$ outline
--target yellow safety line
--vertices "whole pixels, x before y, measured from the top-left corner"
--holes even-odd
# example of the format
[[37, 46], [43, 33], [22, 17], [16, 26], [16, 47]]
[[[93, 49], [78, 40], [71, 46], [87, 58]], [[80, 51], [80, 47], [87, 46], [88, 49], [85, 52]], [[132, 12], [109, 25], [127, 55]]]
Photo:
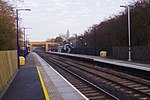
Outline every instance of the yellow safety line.
[[50, 97], [47, 90], [43, 80], [39, 69], [37, 65], [36, 66], [36, 67], [40, 80], [44, 93], [45, 97], [46, 100], [50, 100]]

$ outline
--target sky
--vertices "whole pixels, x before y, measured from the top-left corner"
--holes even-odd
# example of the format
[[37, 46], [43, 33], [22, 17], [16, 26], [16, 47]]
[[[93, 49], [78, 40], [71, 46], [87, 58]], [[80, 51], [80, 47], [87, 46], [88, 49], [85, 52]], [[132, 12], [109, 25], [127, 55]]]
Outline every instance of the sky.
[[[97, 24], [109, 18], [110, 16], [117, 15], [122, 11], [125, 9], [120, 7], [120, 5], [125, 5], [129, 2], [134, 1], [132, 0], [19, 0], [24, 2], [19, 2], [16, 0], [12, 0], [16, 2], [15, 3], [14, 5], [19, 9], [25, 8], [29, 8], [32, 10], [30, 11], [19, 11], [19, 17], [23, 20], [19, 21], [19, 25], [22, 27], [30, 27], [33, 29], [26, 29], [26, 33], [30, 41], [45, 41], [49, 38], [54, 38], [60, 35], [61, 34], [66, 34], [68, 29], [69, 29], [70, 34], [73, 35], [73, 33], [79, 35], [84, 33], [88, 28], [89, 27], [95, 24]], [[9, 1], [10, 3], [10, 0], [6, 0]]]

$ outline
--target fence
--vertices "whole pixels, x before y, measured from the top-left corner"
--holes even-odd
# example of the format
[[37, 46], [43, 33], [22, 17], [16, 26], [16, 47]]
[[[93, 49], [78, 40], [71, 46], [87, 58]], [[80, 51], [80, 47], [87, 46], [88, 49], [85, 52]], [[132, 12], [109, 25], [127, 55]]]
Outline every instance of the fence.
[[[131, 57], [133, 61], [141, 62], [146, 63], [150, 63], [150, 46], [133, 46], [135, 47], [131, 47]], [[113, 58], [125, 60], [129, 59], [128, 58], [128, 47], [113, 47]]]
[[[124, 60], [128, 60], [128, 47], [123, 46], [121, 47], [105, 48], [106, 49], [97, 48], [96, 50], [93, 48], [76, 48], [74, 49], [74, 53], [81, 54], [91, 55], [95, 55], [95, 51], [96, 53], [96, 55], [99, 56], [99, 52], [102, 51], [107, 51], [107, 56], [108, 58], [117, 59]], [[137, 62], [144, 63], [150, 63], [150, 46], [132, 46], [131, 49], [131, 54], [132, 60]]]
[[74, 49], [74, 53], [81, 54], [89, 55], [93, 55], [100, 56], [100, 51], [107, 51], [107, 56], [110, 57], [112, 56], [112, 49], [110, 48], [100, 49], [102, 48], [95, 48], [97, 49], [93, 48], [89, 48], [85, 47], [87, 48], [76, 48]]
[[4, 91], [9, 82], [17, 71], [17, 64], [18, 66], [17, 61], [18, 61], [17, 56], [17, 50], [13, 50], [9, 51], [0, 51], [0, 95], [1, 95], [3, 91]]

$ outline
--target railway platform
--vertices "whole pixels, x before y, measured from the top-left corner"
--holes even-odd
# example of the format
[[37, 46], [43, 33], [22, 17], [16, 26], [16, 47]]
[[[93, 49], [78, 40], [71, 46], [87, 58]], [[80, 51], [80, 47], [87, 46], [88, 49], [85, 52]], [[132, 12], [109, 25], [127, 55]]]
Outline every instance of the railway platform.
[[34, 59], [32, 54], [29, 54], [26, 59], [26, 63], [25, 66], [21, 66], [21, 67], [18, 72], [14, 79], [7, 90], [2, 99], [3, 100], [43, 100], [45, 99], [42, 87], [41, 86], [40, 80], [35, 66], [34, 63]]
[[6, 91], [2, 99], [3, 100], [89, 100], [85, 96], [72, 85], [56, 71], [38, 55], [35, 53], [33, 52], [29, 54], [26, 59], [26, 63], [25, 66], [21, 66], [16, 76], [12, 82], [9, 87]]
[[66, 53], [52, 52], [47, 52], [50, 53], [60, 55], [74, 57], [79, 58], [83, 58], [88, 59], [92, 61], [103, 63], [114, 65], [117, 65], [118, 67], [122, 66], [123, 67], [131, 68], [139, 70], [146, 71], [150, 72], [150, 64], [141, 64], [139, 63], [126, 61], [113, 59], [99, 57], [97, 56], [86, 55], [80, 54], [72, 54]]

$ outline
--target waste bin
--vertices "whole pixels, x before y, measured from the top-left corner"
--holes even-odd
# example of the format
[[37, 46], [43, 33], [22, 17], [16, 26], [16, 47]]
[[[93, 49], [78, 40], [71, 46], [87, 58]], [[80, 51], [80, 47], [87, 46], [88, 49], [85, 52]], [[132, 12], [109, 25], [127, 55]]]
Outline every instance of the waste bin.
[[23, 66], [25, 65], [25, 58], [22, 56], [19, 57], [20, 63], [20, 65]]
[[100, 51], [100, 57], [106, 58], [107, 56], [107, 52], [105, 51]]

